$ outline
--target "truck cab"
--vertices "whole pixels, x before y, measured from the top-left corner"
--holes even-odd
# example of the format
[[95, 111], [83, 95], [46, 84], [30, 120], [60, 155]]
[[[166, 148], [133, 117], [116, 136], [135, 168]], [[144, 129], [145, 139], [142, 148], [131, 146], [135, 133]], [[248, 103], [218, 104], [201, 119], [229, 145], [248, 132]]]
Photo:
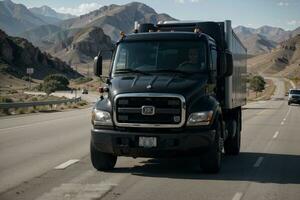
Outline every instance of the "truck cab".
[[[158, 25], [146, 24], [141, 24], [138, 30], [131, 34], [122, 36], [114, 51], [105, 89], [107, 95], [101, 97], [94, 107], [92, 115], [91, 146], [91, 160], [94, 167], [98, 170], [109, 170], [114, 167], [118, 156], [145, 157], [199, 156], [199, 163], [205, 172], [215, 173], [221, 169], [221, 160], [223, 148], [225, 148], [225, 153], [237, 155], [240, 149], [241, 115], [241, 107], [245, 99], [240, 85], [232, 87], [233, 79], [244, 85], [242, 74], [245, 66], [239, 66], [238, 73], [234, 68], [234, 58], [236, 58], [225, 43], [225, 34], [220, 23], [212, 22], [208, 24], [171, 22]], [[102, 54], [100, 53], [95, 59], [94, 71], [96, 76], [102, 76]], [[208, 34], [213, 32], [206, 27], [220, 27], [219, 34]], [[239, 94], [227, 94], [239, 88]], [[242, 63], [242, 59], [238, 57], [238, 62]]]

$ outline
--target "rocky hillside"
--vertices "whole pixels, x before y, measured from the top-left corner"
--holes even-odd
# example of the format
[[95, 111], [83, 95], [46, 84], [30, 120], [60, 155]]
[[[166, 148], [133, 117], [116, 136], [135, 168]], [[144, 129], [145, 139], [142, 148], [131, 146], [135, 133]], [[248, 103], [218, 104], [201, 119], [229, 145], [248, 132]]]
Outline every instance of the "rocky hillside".
[[2, 73], [5, 72], [13, 75], [19, 78], [21, 78], [26, 75], [26, 68], [34, 68], [34, 72], [33, 77], [37, 79], [43, 79], [47, 75], [53, 73], [61, 73], [65, 75], [70, 78], [75, 78], [81, 76], [72, 69], [64, 62], [46, 53], [42, 53], [40, 50], [25, 39], [17, 37], [11, 37], [7, 35], [4, 31], [0, 30], [0, 69]]
[[70, 64], [74, 64], [87, 63], [93, 60], [93, 59], [98, 53], [102, 49], [112, 49], [112, 44], [111, 40], [109, 36], [105, 35], [102, 29], [98, 27], [87, 27], [89, 28], [84, 28], [72, 30], [62, 33], [60, 33], [65, 35], [61, 37], [65, 39], [60, 40], [56, 35], [53, 39], [54, 44], [52, 48], [47, 51], [57, 57], [65, 61]]
[[282, 42], [294, 37], [299, 34], [300, 34], [300, 27], [292, 31], [286, 31], [280, 28], [268, 26], [263, 26], [257, 29], [245, 27], [243, 26], [239, 26], [234, 29], [235, 32], [239, 37], [248, 49], [248, 53], [253, 55], [257, 55], [263, 53], [268, 53], [272, 49]]
[[3, 0], [5, 1], [0, 1], [0, 28], [5, 31], [10, 35], [16, 35], [21, 32], [22, 32], [27, 29], [40, 25], [47, 24], [47, 23], [29, 11], [24, 5], [20, 4], [14, 4], [12, 1], [8, 0]]
[[26, 38], [41, 49], [51, 54], [60, 58], [70, 64], [87, 63], [93, 60], [93, 59], [97, 54], [100, 49], [107, 48], [111, 48], [112, 42], [117, 41], [120, 37], [119, 35], [122, 30], [128, 33], [132, 32], [135, 20], [141, 23], [146, 22], [156, 23], [161, 20], [175, 20], [166, 14], [159, 14], [155, 12], [155, 10], [144, 4], [135, 2], [124, 5], [115, 5], [105, 6], [100, 9], [79, 17], [66, 20], [57, 25], [45, 25], [34, 28], [21, 34], [22, 37]]
[[262, 72], [266, 74], [277, 74], [283, 76], [293, 77], [296, 76], [300, 77], [300, 34], [290, 39], [279, 44], [279, 46], [271, 52], [266, 54], [254, 57], [248, 60], [249, 71], [253, 73]]
[[59, 13], [57, 12], [53, 9], [48, 6], [40, 6], [42, 7], [37, 7], [29, 8], [30, 11], [35, 14], [40, 16], [44, 16], [56, 19], [59, 21], [62, 20], [64, 20], [76, 17], [76, 16], [69, 14]]
[[269, 52], [277, 46], [277, 43], [267, 39], [263, 36], [259, 34], [253, 34], [252, 36], [246, 37], [242, 40], [243, 44], [245, 45], [247, 49], [247, 53], [250, 55], [255, 55], [262, 54], [268, 52]]
[[[109, 6], [102, 7], [95, 11], [89, 13], [85, 15], [67, 20], [62, 21], [58, 26], [60, 27], [62, 32], [71, 29], [78, 29], [90, 27], [98, 27], [102, 28], [105, 34], [109, 36], [113, 41], [117, 41], [120, 38], [119, 33], [122, 31], [129, 33], [133, 30], [134, 26], [134, 22], [137, 21], [141, 23], [146, 22], [156, 23], [161, 20], [173, 20], [175, 19], [166, 14], [158, 14], [155, 10], [148, 6], [144, 4], [136, 2], [123, 5], [117, 5], [113, 4]], [[25, 38], [32, 39], [36, 33], [35, 33], [39, 28], [27, 32]], [[43, 40], [48, 41], [46, 40], [54, 34], [58, 34], [58, 31], [54, 30], [51, 34], [48, 33], [44, 35]]]

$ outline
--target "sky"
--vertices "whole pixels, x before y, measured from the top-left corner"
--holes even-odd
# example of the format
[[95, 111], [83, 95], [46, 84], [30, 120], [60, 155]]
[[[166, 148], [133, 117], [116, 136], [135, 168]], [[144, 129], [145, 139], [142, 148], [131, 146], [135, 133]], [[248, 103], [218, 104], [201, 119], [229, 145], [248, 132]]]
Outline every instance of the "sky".
[[[159, 13], [166, 13], [175, 18], [181, 20], [198, 20], [205, 21], [209, 20], [216, 21], [222, 21], [228, 19], [232, 20], [233, 26], [243, 25], [244, 26], [256, 28], [266, 25], [277, 27], [280, 27], [286, 30], [292, 30], [300, 26], [300, 0], [134, 0], [136, 1], [144, 3], [153, 8]], [[49, 6], [62, 13], [68, 13], [76, 15], [82, 15], [106, 5], [115, 4], [122, 5], [133, 1], [127, 0], [11, 0], [16, 3], [21, 3], [28, 7], [38, 7], [44, 5]]]

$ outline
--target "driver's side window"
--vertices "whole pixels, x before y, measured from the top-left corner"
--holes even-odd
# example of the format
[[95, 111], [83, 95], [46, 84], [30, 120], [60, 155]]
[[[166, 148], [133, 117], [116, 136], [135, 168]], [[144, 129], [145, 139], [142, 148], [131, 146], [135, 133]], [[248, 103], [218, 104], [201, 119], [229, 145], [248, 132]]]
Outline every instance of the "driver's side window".
[[126, 49], [122, 48], [121, 50], [120, 48], [120, 51], [119, 55], [117, 59], [117, 69], [125, 69], [127, 65], [126, 62], [127, 64], [127, 53]]

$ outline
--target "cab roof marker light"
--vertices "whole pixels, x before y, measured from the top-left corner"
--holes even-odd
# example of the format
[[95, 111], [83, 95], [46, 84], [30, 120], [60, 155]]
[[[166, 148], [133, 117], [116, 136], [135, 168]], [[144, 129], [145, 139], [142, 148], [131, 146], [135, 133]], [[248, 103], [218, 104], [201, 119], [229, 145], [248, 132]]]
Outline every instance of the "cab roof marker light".
[[126, 36], [125, 32], [121, 31], [120, 33], [121, 39], [125, 38]]

